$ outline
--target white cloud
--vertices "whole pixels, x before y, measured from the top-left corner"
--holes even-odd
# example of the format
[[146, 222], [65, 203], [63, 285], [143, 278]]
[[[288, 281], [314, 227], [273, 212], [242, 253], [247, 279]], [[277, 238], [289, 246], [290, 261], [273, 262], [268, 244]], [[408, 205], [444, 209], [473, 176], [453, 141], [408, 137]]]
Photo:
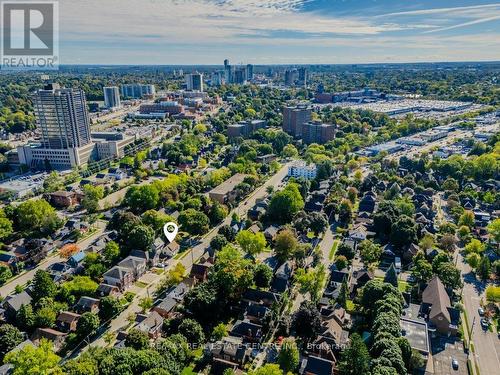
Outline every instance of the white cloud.
[[[73, 62], [134, 63], [146, 62], [151, 63], [210, 63], [220, 60], [221, 56], [240, 56], [247, 61], [288, 60], [294, 59], [313, 62], [324, 55], [317, 52], [324, 48], [324, 54], [339, 59], [366, 59], [369, 51], [376, 60], [381, 56], [420, 56], [419, 60], [426, 57], [425, 53], [436, 51], [440, 56], [455, 55], [450, 46], [457, 50], [463, 45], [451, 40], [447, 46], [444, 38], [425, 33], [463, 27], [490, 21], [499, 15], [500, 4], [466, 7], [431, 9], [386, 14], [374, 17], [334, 16], [324, 13], [305, 11], [304, 7], [312, 0], [74, 0], [60, 1], [60, 39], [64, 48], [63, 54]], [[476, 59], [493, 54], [499, 45], [499, 37], [495, 34], [496, 38], [485, 40], [478, 36], [476, 45], [470, 46], [471, 52], [463, 51], [462, 59], [467, 59], [468, 53]], [[316, 55], [300, 55], [305, 51], [316, 49]], [[348, 50], [349, 54], [345, 56], [338, 56]]]

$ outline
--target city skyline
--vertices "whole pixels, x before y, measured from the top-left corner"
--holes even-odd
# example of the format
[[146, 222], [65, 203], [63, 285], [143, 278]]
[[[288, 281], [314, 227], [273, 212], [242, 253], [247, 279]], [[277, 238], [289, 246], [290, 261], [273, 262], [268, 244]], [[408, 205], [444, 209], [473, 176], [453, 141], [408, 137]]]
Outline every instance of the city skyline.
[[147, 65], [220, 64], [225, 57], [237, 64], [241, 62], [257, 64], [328, 64], [469, 61], [492, 61], [500, 59], [500, 3], [464, 0], [453, 2], [424, 0], [408, 4], [401, 4], [393, 0], [379, 1], [367, 0], [353, 1], [299, 0], [186, 0], [149, 0], [142, 2], [139, 11], [134, 0], [98, 2], [94, 0], [83, 2], [70, 1], [60, 2], [60, 64], [142, 64]]

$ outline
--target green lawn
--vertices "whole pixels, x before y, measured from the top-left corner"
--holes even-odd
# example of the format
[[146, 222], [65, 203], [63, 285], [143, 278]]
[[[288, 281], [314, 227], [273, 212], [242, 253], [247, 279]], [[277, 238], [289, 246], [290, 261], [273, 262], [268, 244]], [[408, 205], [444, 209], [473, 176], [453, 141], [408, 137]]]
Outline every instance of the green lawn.
[[145, 283], [140, 281], [137, 281], [133, 284], [136, 286], [140, 288], [143, 288], [147, 286], [148, 284]]
[[192, 366], [185, 367], [181, 373], [181, 375], [197, 375], [196, 371], [195, 373], [194, 370], [194, 365], [190, 365]]
[[329, 256], [329, 260], [332, 261], [333, 261], [333, 259], [340, 243], [340, 240], [335, 240], [330, 251]]

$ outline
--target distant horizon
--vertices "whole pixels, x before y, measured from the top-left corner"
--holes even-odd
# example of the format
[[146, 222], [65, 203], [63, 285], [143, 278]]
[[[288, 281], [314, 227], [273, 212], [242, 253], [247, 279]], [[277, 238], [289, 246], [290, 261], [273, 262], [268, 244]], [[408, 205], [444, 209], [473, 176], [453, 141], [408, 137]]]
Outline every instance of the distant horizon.
[[[489, 64], [500, 63], [500, 59], [498, 60], [485, 60], [441, 61], [417, 61], [395, 62], [380, 62], [350, 63], [278, 63], [256, 64], [248, 63], [255, 66], [279, 66], [283, 67], [294, 66], [344, 66], [355, 65], [359, 66], [378, 65], [419, 65], [442, 64]], [[58, 65], [61, 67], [72, 66], [91, 66], [114, 67], [121, 66], [125, 67], [142, 66], [152, 67], [154, 66], [177, 67], [196, 67], [200, 66], [211, 67], [216, 67], [223, 66], [223, 63], [219, 64], [210, 64], [206, 63], [192, 64], [187, 63], [185, 64], [172, 64], [168, 63], [160, 64], [148, 64], [142, 63], [135, 64], [107, 63], [67, 63]], [[232, 64], [231, 65], [237, 66], [241, 64]]]
[[307, 64], [315, 65], [383, 63], [494, 61], [500, 60], [500, 3], [489, 0], [416, 0], [412, 2], [403, 2], [396, 0], [143, 0], [66, 0], [59, 2], [59, 64], [72, 65], [165, 65], [217, 65], [226, 57], [236, 66], [240, 63], [260, 65]]

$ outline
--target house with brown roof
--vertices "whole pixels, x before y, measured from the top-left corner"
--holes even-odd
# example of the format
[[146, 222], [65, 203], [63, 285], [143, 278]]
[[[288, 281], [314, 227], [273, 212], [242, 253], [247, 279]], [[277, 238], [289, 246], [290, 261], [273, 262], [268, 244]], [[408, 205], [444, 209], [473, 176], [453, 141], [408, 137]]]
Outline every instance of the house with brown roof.
[[55, 351], [59, 350], [63, 347], [67, 334], [68, 333], [61, 332], [51, 328], [37, 328], [34, 334], [33, 339], [35, 343], [43, 338], [51, 340]]
[[429, 282], [422, 294], [421, 312], [426, 318], [429, 324], [429, 330], [432, 331], [433, 329], [442, 334], [455, 335], [458, 329], [459, 317], [459, 311], [451, 306], [450, 298], [443, 284], [438, 276], [434, 276]]
[[82, 316], [79, 314], [68, 311], [64, 311], [59, 314], [59, 315], [56, 320], [56, 324], [58, 329], [62, 332], [71, 332], [76, 331], [78, 319]]
[[152, 311], [146, 318], [138, 323], [135, 327], [137, 329], [148, 334], [151, 339], [156, 339], [161, 336], [162, 329], [164, 320], [162, 316], [156, 311]]

